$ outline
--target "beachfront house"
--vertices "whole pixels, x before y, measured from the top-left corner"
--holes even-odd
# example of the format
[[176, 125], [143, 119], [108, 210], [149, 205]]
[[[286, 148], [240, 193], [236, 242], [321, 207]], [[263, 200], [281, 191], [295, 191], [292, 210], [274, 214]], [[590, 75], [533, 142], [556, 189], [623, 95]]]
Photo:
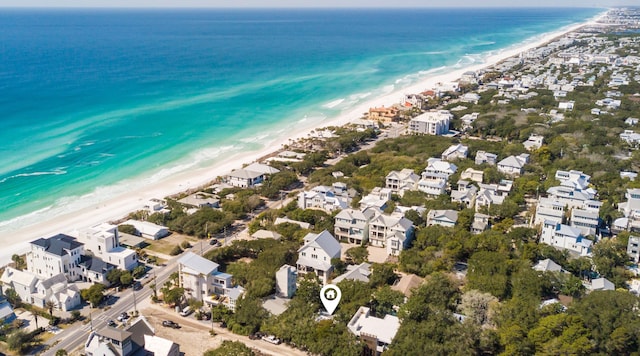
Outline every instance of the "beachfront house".
[[254, 163], [241, 169], [234, 170], [226, 176], [227, 183], [235, 187], [246, 188], [252, 188], [261, 184], [266, 178], [268, 176], [279, 172], [279, 170], [267, 165], [258, 163]]
[[333, 270], [332, 259], [341, 257], [341, 244], [327, 231], [325, 230], [319, 234], [309, 233], [304, 238], [304, 245], [298, 251], [297, 269], [298, 275], [310, 273], [315, 273], [323, 284], [327, 284]]
[[30, 250], [26, 256], [27, 267], [28, 271], [42, 278], [48, 278], [58, 274], [63, 273], [69, 281], [75, 281], [82, 278], [82, 273], [78, 266], [84, 253], [84, 245], [76, 240], [75, 238], [64, 234], [59, 234], [48, 238], [40, 238], [30, 242]]
[[221, 304], [234, 311], [237, 300], [242, 296], [244, 289], [241, 287], [234, 287], [232, 280], [232, 275], [218, 271], [219, 266], [218, 264], [191, 252], [188, 252], [178, 259], [178, 264], [179, 284], [185, 291], [185, 297], [188, 299], [195, 299], [211, 306]]
[[147, 239], [153, 240], [157, 240], [165, 237], [169, 235], [170, 233], [167, 227], [159, 225], [146, 221], [142, 221], [130, 219], [121, 224], [123, 225], [130, 225], [134, 227], [137, 235]]
[[137, 255], [135, 251], [121, 246], [119, 242], [119, 234], [117, 226], [105, 223], [94, 226], [81, 233], [79, 240], [85, 244], [85, 250], [90, 251], [95, 256], [100, 258], [106, 262], [114, 265], [119, 269], [132, 271], [138, 264]]
[[378, 356], [382, 354], [388, 348], [400, 327], [400, 319], [392, 315], [386, 315], [382, 318], [375, 317], [371, 312], [370, 308], [362, 306], [355, 313], [347, 325], [349, 331], [359, 338], [360, 342], [364, 344], [365, 348], [365, 354], [369, 355]]
[[450, 121], [453, 119], [453, 115], [449, 111], [443, 110], [433, 111], [424, 113], [412, 119], [409, 123], [408, 131], [413, 134], [432, 135], [443, 135], [449, 132]]

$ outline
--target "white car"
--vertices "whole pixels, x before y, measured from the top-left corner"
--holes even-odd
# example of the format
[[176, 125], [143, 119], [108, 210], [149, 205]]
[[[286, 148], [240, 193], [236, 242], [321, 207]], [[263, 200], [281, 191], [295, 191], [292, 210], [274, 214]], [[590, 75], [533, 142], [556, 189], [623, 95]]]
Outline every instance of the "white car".
[[279, 339], [272, 335], [268, 335], [270, 336], [263, 336], [262, 339], [263, 340], [273, 344], [277, 345], [281, 343], [280, 339]]

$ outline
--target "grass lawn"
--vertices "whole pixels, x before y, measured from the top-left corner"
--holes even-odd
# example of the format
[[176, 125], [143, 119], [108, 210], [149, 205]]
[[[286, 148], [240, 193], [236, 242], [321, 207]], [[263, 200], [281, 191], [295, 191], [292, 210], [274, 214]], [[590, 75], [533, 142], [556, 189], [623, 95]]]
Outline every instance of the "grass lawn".
[[146, 247], [146, 249], [167, 255], [169, 255], [171, 251], [176, 245], [180, 245], [184, 241], [189, 241], [189, 243], [193, 244], [198, 241], [196, 238], [184, 235], [174, 233], [162, 239], [150, 242], [150, 245]]

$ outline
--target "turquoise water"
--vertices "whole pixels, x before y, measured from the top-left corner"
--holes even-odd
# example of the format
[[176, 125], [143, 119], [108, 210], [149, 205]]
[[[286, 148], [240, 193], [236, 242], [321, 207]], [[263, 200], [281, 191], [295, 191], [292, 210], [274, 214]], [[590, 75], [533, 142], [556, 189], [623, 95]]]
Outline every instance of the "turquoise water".
[[96, 202], [189, 169], [223, 161], [233, 153], [260, 149], [295, 126], [323, 122], [367, 100], [423, 79], [435, 70], [444, 71], [483, 61], [488, 54], [592, 17], [603, 10], [591, 9], [490, 9], [316, 10], [13, 10], [0, 11], [0, 123], [0, 207], [0, 230], [15, 229], [43, 218], [82, 207], [77, 197], [91, 195], [86, 201]]

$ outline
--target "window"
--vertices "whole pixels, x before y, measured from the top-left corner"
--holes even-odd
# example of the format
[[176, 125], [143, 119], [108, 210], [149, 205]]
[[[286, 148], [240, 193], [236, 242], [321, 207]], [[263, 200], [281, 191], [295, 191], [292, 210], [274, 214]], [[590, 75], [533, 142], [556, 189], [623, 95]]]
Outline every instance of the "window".
[[317, 254], [313, 254], [310, 256], [314, 259], [317, 259], [318, 257], [318, 255]]

